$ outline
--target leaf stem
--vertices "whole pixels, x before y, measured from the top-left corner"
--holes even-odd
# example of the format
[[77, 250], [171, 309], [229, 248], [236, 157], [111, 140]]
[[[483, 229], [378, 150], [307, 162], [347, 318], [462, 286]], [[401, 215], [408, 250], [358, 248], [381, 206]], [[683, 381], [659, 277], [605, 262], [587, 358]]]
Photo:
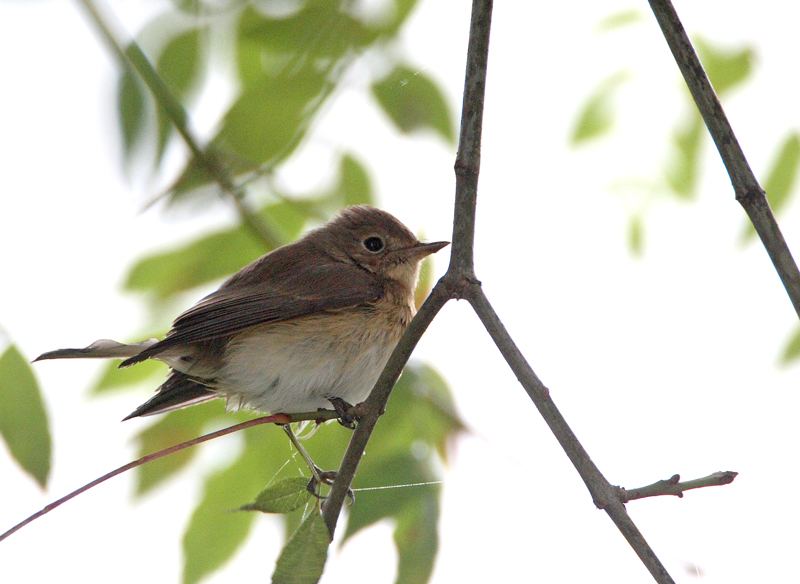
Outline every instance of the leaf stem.
[[126, 50], [112, 31], [108, 23], [91, 0], [77, 0], [86, 11], [91, 21], [108, 47], [123, 67], [134, 69], [150, 90], [156, 102], [163, 110], [205, 172], [214, 180], [235, 206], [242, 221], [258, 239], [271, 248], [277, 247], [283, 243], [278, 235], [270, 229], [246, 203], [241, 187], [236, 185], [221, 159], [210, 146], [204, 149], [189, 127], [189, 116], [181, 104], [174, 96], [152, 65], [136, 41], [131, 39]]

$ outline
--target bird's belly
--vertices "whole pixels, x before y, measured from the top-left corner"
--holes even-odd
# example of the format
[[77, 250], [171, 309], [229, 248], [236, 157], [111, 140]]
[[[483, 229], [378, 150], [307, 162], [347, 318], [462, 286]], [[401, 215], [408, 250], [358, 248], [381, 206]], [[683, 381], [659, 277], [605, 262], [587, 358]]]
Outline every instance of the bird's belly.
[[215, 388], [228, 398], [229, 408], [247, 407], [271, 413], [294, 413], [315, 411], [320, 408], [331, 409], [329, 398], [336, 397], [352, 404], [359, 403], [367, 397], [403, 331], [404, 326], [388, 326], [385, 320], [377, 322], [367, 314], [341, 319], [342, 313], [299, 319], [291, 322], [257, 327], [233, 339], [226, 349], [224, 363]]

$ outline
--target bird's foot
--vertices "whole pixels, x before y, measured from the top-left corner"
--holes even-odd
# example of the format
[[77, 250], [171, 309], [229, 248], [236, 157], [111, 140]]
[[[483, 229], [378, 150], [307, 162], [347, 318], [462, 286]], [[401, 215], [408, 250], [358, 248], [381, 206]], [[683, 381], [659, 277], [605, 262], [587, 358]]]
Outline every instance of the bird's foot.
[[[337, 475], [337, 471], [323, 471], [317, 467], [315, 467], [315, 471], [312, 476], [307, 485], [307, 490], [314, 496], [320, 499], [325, 499], [326, 497], [319, 494], [317, 490], [320, 484], [332, 485]], [[354, 502], [354, 494], [352, 489], [348, 488], [347, 493], [347, 497], [352, 505]]]
[[328, 398], [337, 414], [339, 423], [343, 426], [354, 431], [358, 417], [356, 412], [356, 408], [341, 398], [335, 397], [331, 398]]

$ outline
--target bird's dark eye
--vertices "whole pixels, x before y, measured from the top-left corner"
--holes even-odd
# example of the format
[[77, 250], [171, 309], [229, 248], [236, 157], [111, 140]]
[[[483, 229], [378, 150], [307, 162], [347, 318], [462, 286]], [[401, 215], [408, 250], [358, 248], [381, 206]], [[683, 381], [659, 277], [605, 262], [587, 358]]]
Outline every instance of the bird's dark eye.
[[369, 251], [373, 253], [376, 253], [380, 251], [384, 248], [384, 243], [382, 239], [375, 236], [371, 236], [364, 240], [363, 243], [364, 247]]

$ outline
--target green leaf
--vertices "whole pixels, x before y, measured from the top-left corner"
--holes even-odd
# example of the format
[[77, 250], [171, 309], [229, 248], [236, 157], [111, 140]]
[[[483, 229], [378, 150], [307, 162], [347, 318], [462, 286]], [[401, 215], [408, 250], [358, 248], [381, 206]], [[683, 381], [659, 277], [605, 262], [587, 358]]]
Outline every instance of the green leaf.
[[264, 77], [277, 77], [304, 61], [328, 68], [330, 64], [349, 57], [374, 41], [379, 35], [378, 31], [371, 30], [348, 14], [338, 2], [307, 2], [300, 10], [287, 17], [275, 17], [264, 14], [250, 7], [242, 12], [237, 33], [237, 60], [240, 78], [245, 86], [257, 83]]
[[374, 197], [372, 185], [366, 168], [351, 154], [347, 154], [340, 160], [339, 181], [336, 190], [341, 197], [345, 206], [363, 204], [374, 204]]
[[[221, 129], [211, 143], [211, 147], [225, 163], [230, 176], [235, 176], [261, 168], [274, 166], [291, 154], [305, 134], [316, 111], [333, 86], [328, 82], [328, 70], [307, 67], [292, 70], [273, 78], [263, 78], [247, 87], [227, 112], [221, 124]], [[179, 179], [170, 189], [173, 200], [211, 182], [211, 175], [194, 156]]]
[[253, 502], [239, 507], [244, 511], [260, 511], [266, 513], [277, 513], [282, 514], [289, 513], [306, 505], [312, 495], [307, 488], [309, 479], [302, 477], [290, 477], [274, 482], [259, 493]]
[[384, 487], [381, 489], [358, 492], [356, 503], [351, 507], [344, 536], [344, 542], [362, 529], [387, 518], [395, 518], [415, 507], [432, 493], [437, 496], [440, 490], [440, 484], [412, 486], [403, 486], [436, 481], [440, 478], [434, 471], [432, 459], [428, 456], [419, 457], [408, 450], [391, 454], [373, 455], [371, 447], [369, 455], [363, 458], [359, 469], [357, 489], [365, 488]]
[[203, 29], [193, 28], [173, 37], [166, 45], [160, 54], [156, 64], [156, 69], [175, 97], [180, 99], [186, 96], [199, 82], [199, 76], [202, 71], [200, 58], [201, 52], [201, 44]]
[[[155, 254], [139, 260], [128, 273], [125, 284], [127, 290], [150, 293], [158, 300], [163, 300], [173, 295], [229, 276], [270, 250], [243, 225], [213, 233], [174, 250]], [[277, 226], [287, 242], [296, 238], [309, 219], [315, 216], [320, 204], [319, 200], [303, 201], [284, 201], [263, 207], [258, 213], [258, 217], [273, 226]]]
[[780, 359], [780, 365], [787, 365], [799, 359], [800, 357], [800, 327], [796, 327], [795, 331], [784, 349]]
[[[211, 422], [226, 417], [222, 400], [216, 400], [211, 402], [195, 405], [185, 409], [169, 412], [158, 417], [156, 422], [138, 433], [134, 439], [137, 444], [137, 455], [141, 457], [198, 437]], [[135, 495], [141, 496], [175, 475], [193, 459], [199, 449], [194, 447], [182, 450], [165, 457], [154, 460], [137, 468]]]
[[598, 32], [606, 32], [614, 30], [640, 22], [644, 20], [644, 16], [643, 12], [637, 9], [625, 9], [608, 16], [604, 18], [598, 23], [596, 28]]
[[307, 128], [314, 110], [313, 106], [324, 94], [328, 87], [327, 71], [306, 67], [291, 71], [276, 77], [262, 79], [249, 85], [225, 115], [220, 132], [214, 142], [232, 150], [238, 158], [243, 159], [255, 168], [263, 164], [274, 164], [285, 157], [293, 150]]
[[435, 259], [433, 255], [430, 255], [423, 260], [420, 267], [419, 280], [414, 292], [414, 300], [416, 308], [419, 309], [430, 293], [433, 285], [434, 265]]
[[128, 291], [147, 292], [162, 300], [180, 292], [220, 279], [231, 274], [259, 257], [269, 250], [243, 226], [239, 226], [208, 235], [180, 248], [171, 251], [159, 253], [141, 259], [131, 268], [124, 285]]
[[419, 491], [420, 495], [415, 505], [407, 508], [399, 515], [393, 536], [398, 553], [398, 573], [394, 584], [423, 584], [428, 582], [433, 571], [436, 556], [438, 549], [438, 539], [437, 524], [440, 513], [439, 496], [441, 490], [423, 487]]
[[381, 452], [404, 452], [414, 451], [422, 443], [433, 447], [443, 460], [447, 461], [447, 445], [456, 435], [465, 430], [465, 426], [457, 414], [452, 394], [446, 382], [434, 368], [424, 363], [411, 363], [404, 370], [392, 394], [389, 404], [380, 424], [376, 429], [374, 436], [378, 436], [380, 440], [376, 443], [370, 442], [370, 452], [377, 454]]
[[[202, 29], [192, 28], [185, 32], [177, 35], [168, 42], [159, 56], [156, 66], [156, 70], [176, 99], [183, 102], [186, 98], [199, 83], [202, 70], [200, 57], [201, 51], [201, 35]], [[173, 123], [162, 108], [157, 108], [158, 128], [157, 160], [161, 161], [168, 140], [173, 131]]]
[[614, 104], [615, 95], [619, 87], [631, 77], [630, 73], [623, 71], [618, 71], [601, 82], [589, 96], [580, 110], [577, 120], [569, 139], [571, 146], [577, 146], [590, 140], [598, 138], [609, 132], [612, 128], [617, 115]]
[[11, 344], [0, 357], [0, 435], [5, 441], [11, 455], [24, 470], [33, 477], [42, 488], [46, 486], [51, 464], [51, 439], [47, 416], [39, 387], [29, 364], [16, 347]]
[[[264, 439], [266, 433], [262, 427], [244, 431], [248, 445], [232, 465], [215, 473], [206, 481], [202, 497], [191, 518], [183, 539], [184, 561], [183, 584], [194, 584], [226, 563], [246, 539], [256, 515], [249, 513], [231, 513], [230, 511], [242, 505], [242, 501], [253, 500], [265, 482], [263, 474], [272, 472], [280, 466], [273, 460], [274, 453], [269, 453], [265, 446], [272, 441]], [[263, 430], [254, 434], [253, 430]]]
[[123, 140], [123, 149], [125, 156], [129, 159], [141, 138], [146, 122], [146, 96], [143, 86], [132, 67], [125, 67], [118, 83], [117, 92], [117, 107]]
[[133, 367], [119, 369], [119, 361], [112, 361], [106, 363], [101, 377], [95, 385], [91, 388], [90, 393], [94, 395], [109, 393], [141, 384], [149, 380], [158, 378], [165, 379], [168, 371], [167, 367], [163, 362], [152, 360], [146, 360]]
[[783, 142], [764, 183], [764, 188], [772, 210], [777, 214], [784, 209], [790, 194], [796, 182], [800, 160], [800, 136], [796, 133], [791, 133]]
[[667, 163], [665, 174], [667, 185], [679, 198], [690, 199], [695, 196], [699, 173], [699, 160], [701, 139], [704, 127], [701, 117], [694, 107], [688, 112], [688, 119], [678, 126], [678, 129], [674, 131], [672, 138], [673, 149]]
[[692, 39], [703, 66], [716, 92], [721, 95], [745, 81], [751, 75], [755, 59], [755, 51], [750, 45], [741, 49], [731, 50], [724, 49], [720, 46], [712, 44], [704, 38], [698, 36]]
[[[800, 165], [800, 136], [795, 132], [785, 138], [763, 184], [767, 199], [773, 212], [777, 215], [784, 209], [796, 184], [798, 169]], [[748, 220], [742, 235], [742, 242], [748, 241], [756, 234], [752, 225]]]
[[[429, 365], [410, 364], [404, 371], [393, 392], [386, 412], [371, 438], [367, 455], [362, 459], [357, 477], [357, 487], [398, 486], [436, 481], [439, 477], [434, 469], [438, 466], [434, 456], [435, 451], [442, 460], [447, 460], [447, 445], [465, 428], [457, 415], [451, 393], [442, 377]], [[439, 497], [439, 484], [427, 485], [359, 493], [357, 503], [351, 508], [345, 535], [345, 540], [361, 529], [387, 517], [399, 518], [400, 514], [409, 512], [406, 507], [418, 508], [428, 497]], [[387, 498], [391, 498], [391, 504], [387, 504]]]
[[398, 65], [384, 80], [372, 86], [372, 91], [379, 104], [402, 133], [409, 133], [421, 129], [430, 129], [437, 133], [452, 146], [456, 144], [456, 134], [450, 110], [443, 94], [437, 85], [421, 71]]
[[286, 545], [277, 561], [275, 571], [272, 578], [273, 584], [315, 584], [322, 576], [330, 542], [330, 535], [320, 512], [318, 508], [313, 508], [309, 514]]

